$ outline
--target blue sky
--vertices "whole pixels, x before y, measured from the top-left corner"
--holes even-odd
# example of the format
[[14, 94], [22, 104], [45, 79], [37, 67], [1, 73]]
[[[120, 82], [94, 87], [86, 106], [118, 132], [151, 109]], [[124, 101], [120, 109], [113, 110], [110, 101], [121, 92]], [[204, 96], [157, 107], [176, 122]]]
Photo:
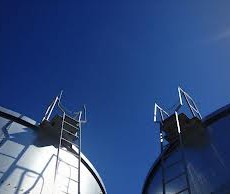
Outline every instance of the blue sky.
[[86, 104], [88, 109], [88, 122], [83, 131], [83, 151], [95, 166], [102, 178], [109, 194], [140, 194], [144, 180], [149, 169], [159, 152], [159, 133], [153, 123], [153, 107], [155, 101], [167, 108], [172, 106], [178, 99], [176, 86], [180, 85], [195, 98], [202, 114], [205, 115], [230, 102], [229, 78], [230, 66], [230, 24], [229, 1], [136, 1], [132, 0], [114, 1], [21, 1], [1, 0], [0, 5], [0, 88], [1, 94], [0, 105], [24, 114], [38, 121], [42, 119], [47, 106], [55, 95], [64, 90], [64, 103], [71, 108], [79, 108], [82, 104]]

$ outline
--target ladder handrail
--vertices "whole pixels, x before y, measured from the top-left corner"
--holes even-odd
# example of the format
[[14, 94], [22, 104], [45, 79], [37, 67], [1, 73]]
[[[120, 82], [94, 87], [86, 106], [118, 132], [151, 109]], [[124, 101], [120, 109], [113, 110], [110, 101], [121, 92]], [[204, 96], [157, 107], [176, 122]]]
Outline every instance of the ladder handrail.
[[[86, 107], [84, 104], [83, 108], [84, 109], [77, 112], [72, 112], [69, 114], [66, 113], [71, 111], [66, 110], [66, 108], [62, 105], [61, 100], [63, 91], [61, 91], [60, 95], [55, 98], [55, 103], [52, 103], [48, 109], [46, 113], [46, 114], [49, 113], [49, 117], [50, 116], [52, 112], [55, 105], [57, 104], [57, 105], [59, 109], [62, 113], [62, 118], [61, 131], [59, 139], [59, 143], [57, 153], [57, 158], [56, 162], [55, 171], [54, 183], [55, 183], [58, 169], [59, 165], [60, 157], [60, 149], [62, 149], [63, 144], [62, 140], [67, 142], [71, 145], [71, 149], [73, 145], [74, 146], [78, 149], [78, 153], [77, 154], [73, 154], [74, 156], [78, 156], [78, 182], [77, 180], [78, 186], [78, 194], [80, 194], [80, 182], [81, 175], [80, 177], [81, 159], [81, 124], [87, 122], [86, 113]], [[78, 140], [77, 144], [73, 141], [72, 140], [70, 141], [64, 137], [63, 131], [68, 133], [73, 136], [75, 136]], [[78, 129], [77, 133], [75, 134], [69, 131], [64, 128], [64, 123], [66, 123], [71, 127], [75, 128], [75, 126], [74, 126], [76, 123], [76, 129]], [[75, 124], [68, 123], [66, 120], [68, 116], [68, 119], [73, 120]], [[84, 112], [84, 120], [82, 120], [82, 116]]]
[[[178, 114], [179, 109], [184, 105], [183, 101], [183, 97], [185, 98], [187, 105], [188, 105], [191, 112], [194, 117], [198, 117], [201, 121], [202, 118], [200, 113], [197, 107], [195, 102], [189, 94], [184, 91], [181, 87], [178, 87], [179, 101], [179, 105], [175, 108], [174, 113], [170, 114], [169, 114], [162, 108], [159, 105], [155, 103], [154, 110], [154, 122], [160, 124], [160, 141], [161, 155], [163, 152], [163, 156], [161, 157], [162, 175], [162, 186], [163, 194], [166, 194], [166, 185], [169, 181], [174, 180], [180, 177], [181, 175], [176, 176], [170, 180], [166, 180], [166, 172], [164, 154], [171, 145], [173, 145], [172, 142], [168, 141], [166, 145], [165, 145], [164, 141], [169, 139], [165, 139], [165, 131], [163, 131], [163, 123], [165, 119], [163, 115], [167, 115], [167, 117], [174, 116], [175, 116], [177, 130], [176, 131], [177, 135], [178, 134], [175, 141], [178, 141], [180, 146], [179, 150], [181, 150], [182, 158], [180, 162], [176, 162], [172, 163], [174, 165], [179, 163], [182, 162], [184, 167], [184, 171], [183, 176], [185, 175], [186, 181], [186, 185], [187, 187], [178, 192], [174, 193], [180, 193], [183, 191], [187, 190], [189, 194], [191, 194], [191, 190], [190, 185], [188, 173], [187, 164], [184, 151], [183, 138], [182, 138], [180, 122], [180, 118]], [[160, 121], [157, 120], [157, 116], [160, 112]]]
[[[192, 97], [179, 86], [178, 87], [178, 91], [180, 103], [179, 107], [176, 111], [180, 110], [179, 109], [183, 104], [182, 96], [184, 96], [185, 99], [190, 109], [190, 110], [194, 117], [196, 117], [195, 111], [199, 117], [199, 119], [202, 119], [202, 117], [199, 111], [195, 102]], [[190, 103], [191, 101], [192, 103], [192, 104]]]
[[55, 98], [48, 107], [46, 111], [45, 115], [42, 120], [42, 121], [47, 120], [48, 121], [55, 106], [58, 101], [58, 105], [62, 96], [63, 90], [62, 90], [59, 96], [56, 96]]
[[162, 108], [156, 103], [155, 102], [154, 111], [154, 122], [157, 122], [157, 112], [159, 109], [161, 117], [161, 121], [164, 121], [164, 114], [167, 115], [168, 118], [169, 114]]
[[62, 123], [61, 127], [61, 131], [59, 140], [59, 144], [57, 152], [57, 157], [55, 169], [55, 173], [54, 182], [56, 182], [56, 179], [58, 170], [59, 162], [62, 159], [58, 158], [60, 157], [60, 148], [61, 150], [63, 145], [62, 140], [69, 143], [72, 147], [74, 145], [78, 150], [79, 151], [75, 154], [72, 154], [77, 157], [78, 157], [78, 165], [77, 169], [78, 173], [78, 178], [77, 182], [78, 186], [78, 194], [80, 194], [80, 177], [81, 159], [81, 119], [82, 111], [79, 112], [78, 123], [79, 123], [78, 130], [79, 128], [78, 136], [76, 133], [75, 136], [72, 132], [71, 134], [78, 138], [79, 142], [78, 141], [78, 145], [75, 143], [71, 141], [70, 141], [63, 137], [63, 131], [68, 131], [67, 133], [71, 133], [68, 130], [65, 130], [64, 125], [66, 117], [70, 117], [71, 118], [70, 116], [66, 115], [67, 114], [63, 111]]
[[[184, 105], [183, 101], [183, 97], [185, 98], [187, 105], [188, 105], [191, 112], [194, 117], [197, 117], [197, 115], [199, 119], [202, 120], [202, 117], [198, 108], [195, 102], [192, 97], [179, 86], [178, 87], [179, 101], [179, 105], [176, 107], [174, 111], [178, 112], [180, 108]], [[155, 123], [159, 122], [163, 122], [165, 120], [164, 115], [167, 115], [167, 117], [174, 114], [175, 113], [170, 114], [167, 112], [156, 103], [155, 102], [154, 109], [154, 121]], [[159, 121], [157, 121], [157, 115], [158, 109], [160, 112], [160, 116], [161, 120]]]
[[79, 125], [79, 145], [78, 150], [79, 148], [79, 153], [78, 168], [78, 194], [80, 194], [80, 190], [81, 192], [80, 188], [80, 184], [81, 180], [80, 182], [81, 176], [80, 177], [81, 163], [81, 121], [82, 111], [80, 111], [79, 120], [78, 119]]
[[73, 116], [69, 115], [71, 114], [67, 114], [67, 112], [61, 102], [59, 100], [58, 104], [58, 108], [62, 111], [60, 112], [65, 113], [65, 115], [71, 118], [72, 118], [72, 119], [78, 121], [78, 119], [76, 120], [76, 118], [75, 117], [79, 115], [81, 111], [76, 112], [72, 113], [77, 115]]
[[46, 111], [45, 115], [42, 120], [42, 121], [47, 120], [49, 120], [49, 118], [58, 100], [58, 96], [57, 96], [48, 107]]
[[[42, 120], [42, 122], [45, 120], [49, 121], [49, 119], [53, 111], [54, 107], [55, 109], [56, 104], [57, 106], [61, 112], [73, 119], [79, 121], [77, 122], [85, 123], [87, 122], [86, 113], [87, 115], [86, 111], [86, 107], [87, 106], [83, 105], [83, 110], [76, 112], [70, 111], [65, 108], [62, 104], [61, 102], [63, 91], [63, 89], [60, 94], [57, 96], [55, 98], [48, 107]], [[82, 114], [83, 111], [84, 113], [84, 120], [80, 119], [80, 120], [78, 119], [80, 114]]]

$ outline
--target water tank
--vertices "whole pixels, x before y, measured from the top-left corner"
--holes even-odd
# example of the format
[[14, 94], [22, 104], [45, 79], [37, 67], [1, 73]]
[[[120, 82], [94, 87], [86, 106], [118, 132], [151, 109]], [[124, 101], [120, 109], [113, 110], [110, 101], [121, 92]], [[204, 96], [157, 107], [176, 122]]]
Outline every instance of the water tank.
[[[182, 135], [184, 142], [183, 147], [183, 151], [186, 163], [188, 177], [190, 188], [192, 194], [230, 194], [230, 151], [229, 147], [230, 129], [230, 106], [228, 105], [218, 110], [201, 120], [201, 125], [194, 125], [189, 130], [187, 134]], [[162, 152], [152, 166], [146, 178], [142, 191], [143, 194], [163, 194], [163, 179], [172, 181], [165, 185], [165, 194], [188, 193], [188, 190], [182, 191], [186, 186], [186, 176], [179, 176], [173, 180], [172, 177], [176, 177], [179, 173], [183, 171], [183, 167], [182, 163], [177, 163], [177, 165], [170, 165], [181, 159], [179, 143], [168, 147], [165, 152]], [[166, 169], [164, 166], [165, 171], [163, 173], [162, 162], [163, 157], [165, 160], [164, 165], [171, 167]]]
[[[46, 194], [57, 193], [106, 194], [106, 189], [98, 173], [89, 160], [81, 152], [80, 185], [80, 192], [78, 189], [78, 172], [77, 168], [78, 160], [74, 153], [77, 152], [77, 148], [69, 149], [67, 146], [60, 150], [60, 160], [55, 178], [55, 173], [59, 140], [58, 135], [52, 134], [52, 131], [45, 131], [46, 127], [40, 125], [35, 121], [22, 114], [0, 107], [0, 194], [21, 193]], [[58, 125], [58, 118], [55, 119], [48, 124], [55, 126]]]

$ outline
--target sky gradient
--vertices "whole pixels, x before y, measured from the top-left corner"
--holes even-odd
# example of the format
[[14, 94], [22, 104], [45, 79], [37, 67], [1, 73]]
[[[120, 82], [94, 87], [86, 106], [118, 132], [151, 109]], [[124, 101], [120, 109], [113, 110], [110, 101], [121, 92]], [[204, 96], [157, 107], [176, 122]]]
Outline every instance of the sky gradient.
[[153, 106], [156, 101], [165, 108], [170, 107], [178, 101], [177, 89], [178, 84], [193, 97], [200, 109], [201, 114], [205, 116], [218, 108], [230, 102], [229, 76], [230, 68], [230, 26], [229, 1], [152, 1], [148, 0], [138, 1], [132, 0], [102, 1], [43, 1], [23, 1], [1, 0], [0, 5], [0, 89], [1, 93], [0, 105], [26, 115], [38, 121], [41, 120], [50, 101], [63, 89], [63, 103], [68, 107], [78, 109], [82, 104], [86, 104], [88, 111], [88, 123], [83, 129], [83, 152], [95, 166], [102, 178], [109, 194], [140, 194], [146, 176], [149, 169], [159, 153], [159, 132], [153, 123]]

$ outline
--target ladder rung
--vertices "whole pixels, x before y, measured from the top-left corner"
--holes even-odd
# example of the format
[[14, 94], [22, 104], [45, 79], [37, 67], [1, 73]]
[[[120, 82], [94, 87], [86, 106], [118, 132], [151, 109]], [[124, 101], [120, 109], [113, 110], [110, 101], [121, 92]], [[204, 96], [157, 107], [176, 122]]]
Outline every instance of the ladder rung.
[[70, 153], [76, 157], [79, 157], [79, 153], [77, 154], [75, 154], [70, 151], [66, 149], [60, 148], [62, 150], [66, 152]]
[[165, 184], [167, 184], [180, 177], [183, 176], [186, 172], [185, 171], [172, 178], [166, 181]]
[[74, 121], [74, 122], [78, 122], [79, 121], [71, 117], [66, 114], [65, 113], [65, 118], [67, 118]]
[[72, 166], [74, 165], [68, 163], [61, 159], [58, 160], [60, 161], [71, 167], [75, 168], [76, 169], [80, 169], [76, 166]]
[[62, 128], [63, 130], [72, 135], [76, 137], [79, 137], [73, 133], [69, 131], [64, 128]]
[[75, 180], [62, 174], [59, 172], [58, 175], [62, 177], [70, 180], [71, 181], [78, 183], [80, 181], [76, 180]]
[[76, 129], [80, 128], [77, 126], [75, 126], [64, 120], [64, 124], [65, 123], [70, 126]]
[[187, 188], [185, 188], [181, 190], [180, 191], [175, 193], [175, 194], [179, 194], [189, 189]]
[[71, 144], [71, 145], [75, 145], [78, 149], [80, 147], [76, 144], [62, 137], [61, 139]]
[[[67, 176], [66, 179], [67, 177], [70, 181], [76, 182], [74, 183], [79, 183], [79, 181], [73, 179], [69, 179]], [[68, 186], [67, 185], [67, 187], [68, 187]]]
[[165, 167], [165, 168], [169, 168], [183, 161], [182, 160], [182, 159], [179, 160], [174, 162]]

